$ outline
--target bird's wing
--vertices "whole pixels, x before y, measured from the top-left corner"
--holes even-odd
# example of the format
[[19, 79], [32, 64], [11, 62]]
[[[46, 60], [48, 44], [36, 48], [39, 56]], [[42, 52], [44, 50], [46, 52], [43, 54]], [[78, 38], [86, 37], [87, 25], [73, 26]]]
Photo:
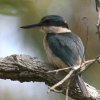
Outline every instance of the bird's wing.
[[82, 42], [80, 38], [76, 35], [70, 33], [66, 33], [62, 34], [62, 33], [60, 34], [55, 34], [57, 35], [53, 34], [49, 34], [47, 40], [49, 44], [49, 48], [51, 49], [54, 55], [60, 58], [63, 62], [69, 66], [73, 66], [78, 64], [79, 62], [80, 64], [79, 60], [82, 60], [84, 55], [84, 47]]

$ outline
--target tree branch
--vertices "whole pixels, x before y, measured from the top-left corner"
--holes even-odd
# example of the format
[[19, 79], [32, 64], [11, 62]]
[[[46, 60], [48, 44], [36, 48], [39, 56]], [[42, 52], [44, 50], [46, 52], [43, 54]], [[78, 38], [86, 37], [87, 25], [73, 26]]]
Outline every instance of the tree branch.
[[[0, 58], [0, 78], [3, 79], [7, 79], [16, 80], [22, 82], [36, 81], [39, 82], [45, 82], [48, 86], [52, 86], [53, 85], [62, 79], [66, 74], [66, 72], [62, 71], [56, 74], [52, 73], [46, 73], [51, 70], [56, 70], [57, 68], [52, 65], [45, 63], [34, 57], [34, 58], [31, 57], [27, 55], [12, 55], [4, 58]], [[85, 83], [88, 90], [92, 98], [88, 98], [84, 99], [84, 97], [80, 91], [80, 90], [77, 85], [77, 83], [76, 83], [74, 78], [72, 79], [71, 80], [69, 86], [69, 90], [68, 95], [72, 98], [76, 100], [99, 100], [100, 98], [100, 91], [86, 83]], [[67, 83], [68, 82], [64, 82], [58, 89], [63, 90], [64, 95], [65, 94]]]

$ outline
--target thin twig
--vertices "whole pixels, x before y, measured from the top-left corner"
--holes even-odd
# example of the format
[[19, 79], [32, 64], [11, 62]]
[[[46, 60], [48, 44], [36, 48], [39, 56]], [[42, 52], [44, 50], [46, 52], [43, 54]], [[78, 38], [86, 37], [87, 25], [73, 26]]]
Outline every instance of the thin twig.
[[68, 100], [68, 95], [69, 87], [71, 79], [70, 78], [67, 84], [66, 93], [66, 100]]
[[59, 71], [68, 70], [73, 69], [70, 67], [66, 68], [63, 68], [55, 70], [49, 71], [46, 73], [51, 73], [55, 72], [58, 73]]
[[96, 62], [96, 60], [99, 64], [100, 62], [100, 55], [94, 59], [88, 60], [83, 63], [82, 64], [81, 71], [79, 72], [81, 72], [85, 71], [89, 66], [90, 68], [89, 64], [90, 65]]
[[55, 88], [59, 86], [63, 83], [69, 79], [74, 72], [75, 70], [72, 69], [63, 79], [48, 89], [52, 90], [50, 91], [55, 91]]
[[[88, 60], [82, 63], [80, 67], [79, 66], [77, 70], [80, 69], [81, 66], [81, 72], [87, 69], [88, 66], [96, 61], [99, 61], [100, 59], [95, 58], [96, 59]], [[56, 73], [60, 71], [69, 70], [70, 69], [74, 69], [74, 67], [69, 67], [67, 68], [63, 68], [59, 69], [46, 72], [47, 73], [51, 73], [56, 72]], [[97, 57], [99, 58], [99, 56]]]

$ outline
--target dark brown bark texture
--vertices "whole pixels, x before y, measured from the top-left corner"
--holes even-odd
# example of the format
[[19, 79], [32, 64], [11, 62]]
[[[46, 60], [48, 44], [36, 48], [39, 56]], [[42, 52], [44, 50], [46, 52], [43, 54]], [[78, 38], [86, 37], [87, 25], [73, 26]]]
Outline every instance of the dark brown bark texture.
[[[10, 55], [12, 56], [8, 56], [4, 58], [0, 58], [0, 78], [3, 79], [10, 79], [14, 81], [15, 80], [22, 82], [30, 82], [28, 81], [37, 82], [45, 82], [45, 84], [49, 85], [47, 86], [51, 86], [53, 85], [59, 81], [67, 74], [66, 72], [62, 71], [58, 73], [47, 73], [48, 71], [58, 69], [54, 66], [49, 64], [42, 61], [35, 57], [33, 57], [26, 55]], [[99, 100], [100, 95], [99, 93], [100, 91], [86, 83], [86, 85], [91, 94], [91, 97], [93, 98], [84, 98], [83, 94], [81, 93], [79, 88], [78, 87], [76, 82], [75, 81], [74, 76], [72, 80], [71, 78], [71, 82], [70, 82], [68, 95], [72, 98], [76, 100]], [[63, 92], [61, 93], [65, 94], [67, 83], [68, 82], [64, 82], [58, 89], [63, 90]]]

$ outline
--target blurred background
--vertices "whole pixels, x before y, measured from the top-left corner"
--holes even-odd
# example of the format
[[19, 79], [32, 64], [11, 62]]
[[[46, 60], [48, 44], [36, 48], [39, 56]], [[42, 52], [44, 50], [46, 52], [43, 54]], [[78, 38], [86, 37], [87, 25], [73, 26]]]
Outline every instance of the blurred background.
[[[67, 21], [71, 30], [75, 33], [79, 35], [82, 39], [85, 45], [86, 44], [86, 59], [91, 59], [95, 57], [100, 54], [100, 42], [97, 34], [96, 33], [97, 29], [96, 31], [97, 14], [95, 8], [95, 0], [0, 0], [0, 57], [4, 57], [8, 56], [12, 54], [23, 54], [30, 55], [33, 57], [37, 57], [41, 59], [42, 60], [47, 61], [46, 55], [44, 51], [42, 42], [43, 36], [44, 34], [36, 30], [30, 29], [32, 30], [25, 30], [18, 28], [22, 25], [25, 25], [35, 23], [39, 21], [42, 17], [46, 15], [55, 14], [63, 16]], [[34, 82], [27, 82], [21, 83], [17, 81], [5, 80], [1, 79], [0, 82], [0, 100], [65, 100], [65, 96], [64, 95], [50, 92], [51, 93], [47, 93], [47, 89], [48, 89], [45, 83]], [[100, 77], [99, 79], [100, 73], [100, 65], [98, 64], [94, 64], [94, 65], [84, 72], [84, 80], [95, 87], [99, 89], [100, 89]], [[88, 42], [86, 43], [86, 42], [88, 38]]]

